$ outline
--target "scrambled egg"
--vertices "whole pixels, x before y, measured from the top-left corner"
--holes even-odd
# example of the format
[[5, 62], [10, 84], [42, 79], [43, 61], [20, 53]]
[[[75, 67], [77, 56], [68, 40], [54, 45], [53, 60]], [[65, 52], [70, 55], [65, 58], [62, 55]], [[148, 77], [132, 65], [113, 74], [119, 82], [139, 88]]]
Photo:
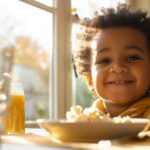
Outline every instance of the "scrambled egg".
[[92, 107], [92, 106], [88, 108], [83, 109], [80, 105], [76, 105], [78, 106], [74, 106], [70, 107], [70, 111], [67, 111], [66, 116], [67, 120], [70, 121], [82, 121], [87, 120], [85, 121], [89, 120], [87, 121], [101, 120], [105, 118], [105, 120], [108, 119], [106, 120], [111, 120], [110, 116], [108, 115], [110, 114], [105, 114], [97, 108], [96, 107]]
[[91, 107], [83, 109], [80, 105], [78, 105], [70, 107], [70, 110], [66, 112], [66, 117], [67, 121], [73, 121], [71, 122], [80, 121], [97, 121], [102, 120], [116, 123], [120, 123], [131, 122], [131, 118], [129, 116], [123, 117], [118, 117], [120, 116], [112, 118], [111, 118], [109, 114], [106, 114], [101, 111], [96, 107], [93, 104]]

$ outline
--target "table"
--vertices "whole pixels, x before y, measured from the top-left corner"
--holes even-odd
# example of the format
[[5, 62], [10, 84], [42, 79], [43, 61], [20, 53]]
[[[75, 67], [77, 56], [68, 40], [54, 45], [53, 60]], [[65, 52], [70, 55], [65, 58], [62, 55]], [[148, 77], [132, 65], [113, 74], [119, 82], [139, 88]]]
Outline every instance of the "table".
[[0, 150], [27, 150], [34, 150], [32, 149], [41, 150], [67, 150], [71, 149], [90, 150], [108, 150], [106, 149], [113, 150], [130, 150], [128, 149], [137, 150], [150, 150], [150, 138], [145, 139], [143, 140], [139, 140], [135, 138], [131, 137], [113, 140], [112, 141], [108, 140], [102, 140], [98, 142], [100, 143], [93, 143], [67, 142], [59, 141], [53, 138], [49, 133], [42, 129], [33, 129], [29, 128], [31, 129], [26, 129], [26, 133], [25, 134], [11, 135], [1, 135], [1, 137]]

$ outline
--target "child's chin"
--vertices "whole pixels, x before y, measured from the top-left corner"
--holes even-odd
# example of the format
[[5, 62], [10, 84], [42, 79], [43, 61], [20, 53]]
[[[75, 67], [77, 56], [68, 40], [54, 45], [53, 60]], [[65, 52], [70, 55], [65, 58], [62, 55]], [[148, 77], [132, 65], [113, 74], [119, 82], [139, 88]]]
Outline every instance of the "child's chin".
[[128, 98], [120, 98], [122, 97], [118, 98], [114, 97], [116, 98], [111, 98], [111, 100], [109, 100], [107, 99], [106, 101], [111, 103], [124, 106], [128, 106], [132, 105], [135, 101], [135, 100]]

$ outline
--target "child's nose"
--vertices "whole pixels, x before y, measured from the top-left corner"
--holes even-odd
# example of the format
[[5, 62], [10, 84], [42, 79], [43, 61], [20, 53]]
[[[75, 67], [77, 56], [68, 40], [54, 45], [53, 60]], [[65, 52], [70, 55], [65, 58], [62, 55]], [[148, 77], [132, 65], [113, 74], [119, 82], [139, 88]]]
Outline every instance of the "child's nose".
[[122, 73], [126, 73], [128, 71], [128, 67], [124, 64], [120, 62], [117, 62], [113, 63], [110, 69], [110, 72], [117, 73], [117, 74]]

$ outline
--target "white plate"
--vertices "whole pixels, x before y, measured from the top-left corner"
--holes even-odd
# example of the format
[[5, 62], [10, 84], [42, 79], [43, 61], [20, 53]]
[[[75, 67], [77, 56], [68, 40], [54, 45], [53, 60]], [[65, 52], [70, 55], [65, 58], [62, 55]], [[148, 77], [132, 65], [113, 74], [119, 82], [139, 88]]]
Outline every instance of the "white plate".
[[92, 122], [86, 121], [70, 122], [62, 120], [53, 121], [47, 120], [42, 120], [38, 121], [39, 125], [46, 130], [54, 137], [57, 139], [64, 141], [81, 142], [97, 142], [102, 139], [112, 139], [127, 136], [137, 135], [137, 133], [141, 131], [149, 121], [148, 119], [132, 119], [131, 122], [117, 123], [105, 121], [94, 121]]

